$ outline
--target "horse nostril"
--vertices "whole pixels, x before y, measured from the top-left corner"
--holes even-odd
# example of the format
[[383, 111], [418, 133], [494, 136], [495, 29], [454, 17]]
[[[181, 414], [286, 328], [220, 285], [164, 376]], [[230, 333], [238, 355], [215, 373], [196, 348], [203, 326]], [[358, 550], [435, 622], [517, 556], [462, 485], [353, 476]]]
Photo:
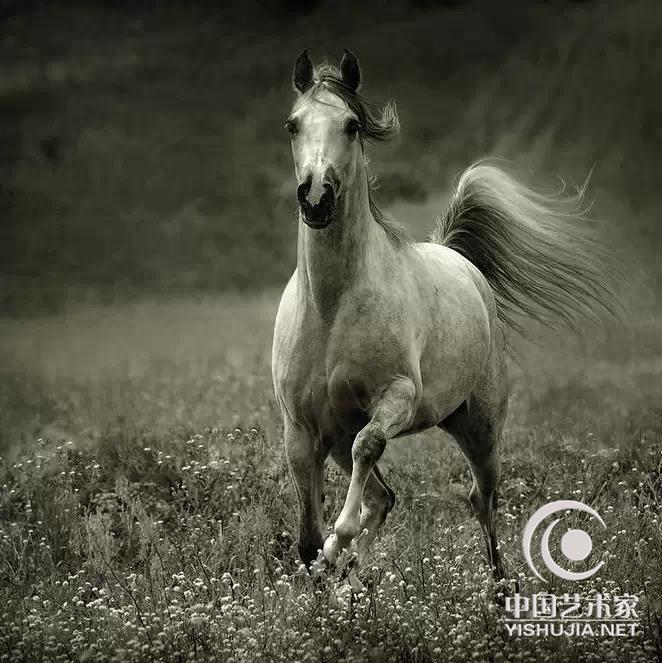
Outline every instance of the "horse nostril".
[[311, 206], [307, 199], [308, 193], [310, 192], [312, 181], [312, 176], [309, 175], [304, 182], [299, 185], [297, 189], [297, 198], [299, 203], [301, 207], [305, 208]]
[[328, 183], [323, 184], [324, 192], [320, 200], [319, 205], [324, 205], [328, 207], [332, 206], [335, 201], [335, 193], [332, 185]]

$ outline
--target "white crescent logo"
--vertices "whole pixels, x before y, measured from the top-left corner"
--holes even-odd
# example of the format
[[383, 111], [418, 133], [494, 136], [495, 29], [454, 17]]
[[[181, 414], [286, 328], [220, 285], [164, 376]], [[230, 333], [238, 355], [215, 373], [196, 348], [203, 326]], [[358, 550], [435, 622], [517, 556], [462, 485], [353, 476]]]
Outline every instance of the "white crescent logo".
[[[573, 500], [559, 500], [547, 504], [538, 509], [527, 522], [523, 534], [522, 545], [524, 556], [529, 566], [535, 575], [542, 580], [547, 581], [538, 571], [533, 562], [531, 554], [531, 546], [533, 534], [540, 523], [550, 515], [568, 510], [573, 510], [586, 512], [598, 520], [606, 530], [606, 525], [599, 514], [589, 506], [581, 502]], [[583, 572], [574, 572], [566, 570], [557, 564], [552, 557], [549, 548], [549, 539], [552, 531], [561, 518], [557, 518], [548, 525], [541, 538], [541, 556], [548, 569], [555, 575], [566, 580], [578, 581], [587, 579], [595, 574], [603, 565], [605, 561], [600, 561], [595, 567]], [[586, 532], [580, 529], [569, 529], [561, 537], [561, 550], [567, 559], [574, 561], [580, 561], [587, 558], [592, 549], [592, 540]]]

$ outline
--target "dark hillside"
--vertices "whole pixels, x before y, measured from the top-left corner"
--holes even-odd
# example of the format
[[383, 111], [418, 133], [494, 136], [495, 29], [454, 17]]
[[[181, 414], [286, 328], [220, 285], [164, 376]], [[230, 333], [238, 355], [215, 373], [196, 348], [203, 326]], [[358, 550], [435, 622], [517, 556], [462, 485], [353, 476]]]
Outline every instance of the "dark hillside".
[[525, 169], [580, 182], [595, 165], [594, 190], [598, 213], [625, 230], [639, 256], [654, 263], [659, 234], [659, 154], [662, 143], [659, 108], [662, 61], [662, 5], [640, 0], [634, 2], [536, 3], [457, 3], [438, 8], [401, 2], [386, 11], [350, 10], [328, 3], [290, 13], [269, 4], [256, 21], [202, 7], [146, 9], [145, 5], [77, 10], [33, 5], [30, 11], [7, 13], [2, 19], [0, 91], [0, 185], [2, 302], [5, 310], [46, 305], [99, 292], [113, 298], [140, 292], [251, 288], [285, 280], [293, 265], [295, 227], [290, 159], [283, 123], [291, 98], [289, 75], [296, 53], [305, 45], [317, 57], [337, 58], [346, 46], [359, 54], [365, 72], [365, 93], [378, 102], [392, 96], [398, 102], [403, 130], [397, 143], [372, 151], [374, 170], [381, 175], [380, 198], [387, 204], [401, 197], [416, 202], [447, 189], [457, 171], [474, 159], [490, 154], [514, 160]]

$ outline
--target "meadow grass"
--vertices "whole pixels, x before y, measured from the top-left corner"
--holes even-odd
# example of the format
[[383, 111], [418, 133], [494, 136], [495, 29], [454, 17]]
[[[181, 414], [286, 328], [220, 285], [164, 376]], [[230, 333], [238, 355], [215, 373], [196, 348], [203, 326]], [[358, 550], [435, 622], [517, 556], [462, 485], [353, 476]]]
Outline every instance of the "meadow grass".
[[[271, 325], [279, 293], [269, 292], [254, 299], [230, 296], [73, 311], [65, 316], [4, 321], [0, 327], [2, 460], [0, 464], [0, 660], [418, 661], [649, 661], [661, 658], [662, 578], [662, 340], [660, 318], [643, 319], [635, 328], [588, 333], [579, 341], [546, 332], [541, 345], [517, 342], [518, 360], [511, 363], [512, 398], [504, 436], [499, 539], [510, 575], [519, 579], [521, 592], [636, 594], [640, 623], [636, 637], [536, 638], [508, 637], [484, 559], [482, 539], [468, 506], [469, 473], [454, 443], [438, 431], [391, 442], [381, 464], [399, 499], [359, 576], [366, 589], [352, 594], [337, 572], [309, 575], [296, 557], [296, 505], [282, 454], [280, 419], [273, 401], [269, 373]], [[590, 503], [604, 518], [607, 529], [591, 528], [595, 549], [588, 562], [606, 561], [598, 575], [582, 583], [536, 580], [524, 561], [520, 546], [523, 523], [543, 502], [564, 498]], [[339, 512], [348, 482], [330, 463], [325, 484], [324, 518], [328, 529]]]

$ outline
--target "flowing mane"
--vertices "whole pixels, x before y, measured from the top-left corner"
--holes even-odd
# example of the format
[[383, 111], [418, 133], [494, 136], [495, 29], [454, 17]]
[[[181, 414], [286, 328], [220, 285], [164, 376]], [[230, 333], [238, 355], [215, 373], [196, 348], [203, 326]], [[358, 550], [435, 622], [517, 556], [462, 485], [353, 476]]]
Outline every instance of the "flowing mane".
[[[314, 69], [314, 84], [297, 99], [295, 109], [311, 99], [319, 100], [317, 94], [325, 89], [343, 100], [358, 119], [361, 129], [359, 135], [364, 150], [366, 142], [375, 143], [388, 141], [399, 133], [400, 125], [395, 103], [389, 99], [381, 110], [369, 103], [343, 81], [340, 71], [334, 66], [327, 64], [321, 64]], [[414, 240], [402, 225], [386, 216], [375, 200], [374, 193], [377, 178], [369, 175], [369, 208], [375, 220], [385, 231], [388, 237], [398, 246], [406, 246], [414, 244]]]

